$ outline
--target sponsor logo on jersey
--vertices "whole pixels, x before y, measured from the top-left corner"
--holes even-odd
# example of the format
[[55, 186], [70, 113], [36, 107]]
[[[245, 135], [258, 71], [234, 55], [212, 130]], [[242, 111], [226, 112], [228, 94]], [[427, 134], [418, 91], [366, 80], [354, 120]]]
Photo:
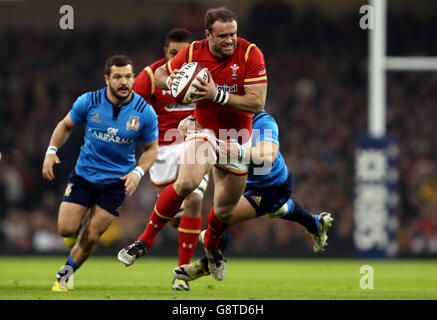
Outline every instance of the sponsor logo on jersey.
[[191, 103], [189, 104], [169, 104], [165, 105], [164, 109], [169, 112], [180, 111], [190, 111], [195, 109], [195, 103]]
[[126, 126], [127, 130], [131, 130], [132, 129], [136, 131], [138, 131], [140, 125], [139, 121], [139, 117], [135, 116], [130, 116], [128, 122], [127, 121]]
[[216, 83], [216, 87], [221, 90], [223, 91], [230, 92], [236, 92], [238, 91], [238, 87], [237, 84], [235, 84], [232, 86], [226, 85], [228, 84], [222, 85], [224, 86], [218, 85]]
[[103, 132], [97, 132], [99, 131], [89, 129], [89, 130], [93, 136], [101, 140], [112, 142], [119, 144], [131, 144], [135, 141], [132, 139], [128, 139], [122, 138], [118, 136], [111, 134]]
[[111, 127], [107, 129], [107, 133], [112, 135], [116, 135], [119, 129], [117, 128], [116, 128]]

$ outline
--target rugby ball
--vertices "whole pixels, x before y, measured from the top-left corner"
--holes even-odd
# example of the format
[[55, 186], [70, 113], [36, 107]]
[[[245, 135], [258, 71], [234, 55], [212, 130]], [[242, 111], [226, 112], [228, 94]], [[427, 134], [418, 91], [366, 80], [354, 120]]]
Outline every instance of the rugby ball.
[[199, 77], [208, 82], [208, 69], [204, 67], [200, 64], [196, 62], [192, 62], [185, 65], [181, 68], [177, 78], [174, 79], [171, 87], [171, 91], [172, 95], [176, 102], [183, 104], [187, 104], [191, 103], [196, 96], [194, 93], [199, 90], [192, 85], [195, 83], [200, 84], [200, 81], [195, 78]]

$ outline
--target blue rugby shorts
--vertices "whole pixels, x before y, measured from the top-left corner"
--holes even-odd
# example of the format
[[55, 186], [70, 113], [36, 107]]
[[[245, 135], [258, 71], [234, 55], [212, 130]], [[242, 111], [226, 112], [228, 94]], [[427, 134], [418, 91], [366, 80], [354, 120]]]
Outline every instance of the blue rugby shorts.
[[246, 198], [256, 211], [257, 217], [270, 213], [276, 212], [283, 204], [287, 202], [290, 197], [293, 190], [293, 177], [290, 171], [287, 178], [282, 184], [261, 188], [247, 185], [243, 195]]
[[124, 181], [117, 182], [109, 184], [96, 184], [90, 182], [76, 174], [74, 169], [70, 175], [65, 193], [62, 201], [75, 203], [87, 207], [94, 205], [97, 205], [115, 216], [119, 217], [119, 211], [125, 199], [125, 190]]

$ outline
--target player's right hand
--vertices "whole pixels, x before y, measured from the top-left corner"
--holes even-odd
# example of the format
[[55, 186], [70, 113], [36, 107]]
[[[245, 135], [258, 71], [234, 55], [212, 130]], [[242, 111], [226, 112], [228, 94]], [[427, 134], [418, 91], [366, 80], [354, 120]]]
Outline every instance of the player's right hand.
[[50, 181], [54, 179], [54, 175], [53, 168], [55, 164], [60, 164], [61, 162], [59, 158], [56, 154], [46, 154], [43, 164], [42, 173], [43, 178]]
[[166, 81], [166, 85], [168, 88], [168, 90], [171, 90], [171, 87], [174, 81], [179, 77], [179, 73], [180, 73], [179, 69], [176, 69], [172, 71], [172, 72], [168, 77]]

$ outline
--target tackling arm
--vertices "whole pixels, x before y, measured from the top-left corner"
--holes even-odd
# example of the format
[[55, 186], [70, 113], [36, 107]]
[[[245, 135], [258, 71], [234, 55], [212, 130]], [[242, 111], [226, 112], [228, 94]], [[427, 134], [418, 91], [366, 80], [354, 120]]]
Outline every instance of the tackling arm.
[[279, 146], [274, 143], [267, 141], [263, 141], [259, 142], [256, 146], [252, 147], [244, 147], [234, 140], [235, 141], [228, 141], [225, 143], [220, 143], [219, 145], [220, 153], [222, 157], [239, 158], [244, 160], [245, 162], [258, 165], [263, 164], [266, 166], [271, 166], [274, 162], [276, 158], [279, 151]]
[[276, 158], [279, 150], [279, 146], [274, 143], [266, 141], [261, 141], [254, 147], [246, 147], [245, 150], [246, 158], [253, 164], [257, 164], [272, 165]]

